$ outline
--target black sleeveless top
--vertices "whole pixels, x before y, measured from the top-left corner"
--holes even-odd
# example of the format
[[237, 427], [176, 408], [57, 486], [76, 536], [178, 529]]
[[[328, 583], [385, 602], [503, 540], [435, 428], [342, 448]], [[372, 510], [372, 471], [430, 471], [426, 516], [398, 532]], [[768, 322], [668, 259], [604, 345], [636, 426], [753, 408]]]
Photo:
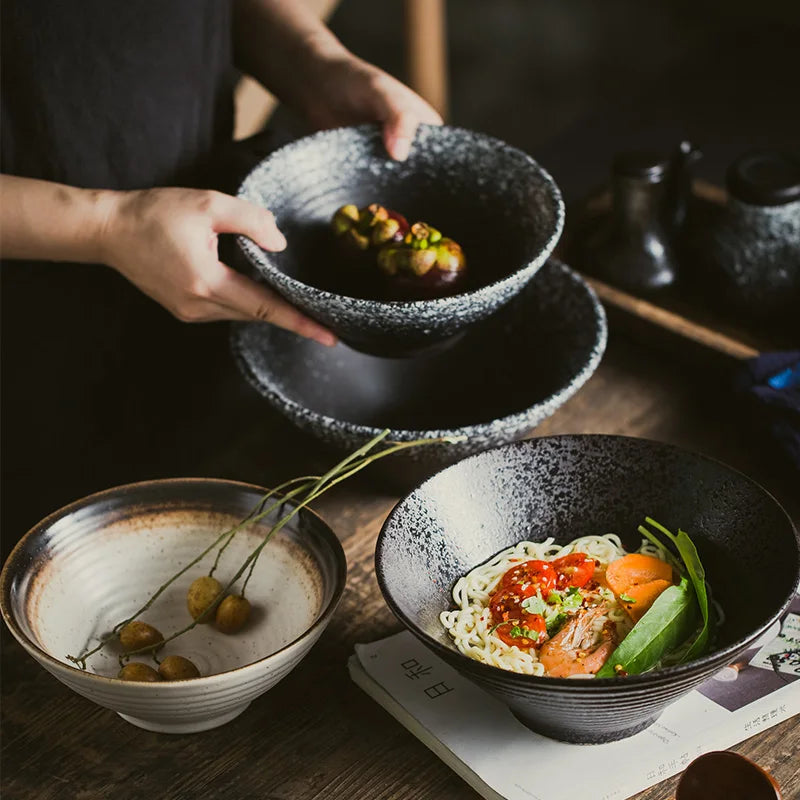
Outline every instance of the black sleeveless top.
[[[219, 384], [218, 371], [228, 369], [225, 325], [183, 325], [110, 269], [101, 265], [6, 262], [2, 265], [2, 532], [4, 553], [36, 521], [60, 505], [93, 491], [132, 480], [191, 472], [192, 452], [172, 446], [178, 431], [191, 423], [193, 407]], [[215, 147], [231, 140], [233, 79], [229, 2], [221, 0], [2, 0], [2, 172], [94, 188], [133, 189], [163, 185], [206, 185]], [[198, 454], [204, 437], [197, 436]]]
[[214, 146], [229, 139], [232, 131], [232, 68], [230, 6], [222, 0], [2, 0], [2, 149], [0, 156], [3, 172], [95, 188], [130, 189], [177, 183], [198, 183]]

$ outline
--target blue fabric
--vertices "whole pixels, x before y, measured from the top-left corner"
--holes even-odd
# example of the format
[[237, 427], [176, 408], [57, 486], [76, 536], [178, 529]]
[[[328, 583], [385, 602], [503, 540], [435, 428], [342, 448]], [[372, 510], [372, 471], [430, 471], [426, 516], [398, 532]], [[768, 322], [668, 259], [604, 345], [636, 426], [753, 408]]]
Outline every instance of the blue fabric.
[[794, 389], [800, 386], [800, 362], [786, 368], [768, 379], [767, 383], [774, 389]]
[[748, 394], [754, 401], [767, 431], [800, 471], [800, 350], [764, 353], [748, 362], [739, 380], [739, 388]]

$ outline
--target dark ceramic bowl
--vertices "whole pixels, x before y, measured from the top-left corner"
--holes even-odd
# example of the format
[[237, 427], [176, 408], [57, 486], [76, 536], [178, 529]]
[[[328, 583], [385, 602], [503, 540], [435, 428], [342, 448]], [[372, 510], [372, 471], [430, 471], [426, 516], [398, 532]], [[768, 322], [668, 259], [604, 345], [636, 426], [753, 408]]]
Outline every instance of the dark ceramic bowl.
[[[239, 189], [239, 196], [271, 210], [289, 243], [283, 253], [268, 253], [245, 238], [238, 239], [244, 253], [263, 278], [292, 303], [336, 333], [345, 342], [359, 350], [385, 356], [410, 355], [437, 344], [490, 315], [514, 297], [546, 261], [560, 237], [565, 216], [561, 194], [550, 176], [528, 155], [494, 138], [458, 128], [422, 125], [406, 162], [393, 161], [387, 157], [378, 127], [360, 126], [326, 131], [301, 139], [273, 153], [250, 172]], [[468, 260], [468, 277], [464, 292], [450, 297], [416, 301], [383, 301], [358, 295], [361, 287], [343, 284], [328, 221], [337, 208], [349, 202], [361, 207], [375, 201], [403, 213], [410, 221], [425, 220], [462, 244]]]
[[332, 350], [269, 325], [247, 323], [234, 326], [231, 345], [239, 366], [250, 383], [276, 408], [297, 426], [337, 449], [351, 452], [385, 428], [391, 429], [390, 439], [404, 441], [442, 436], [466, 436], [460, 444], [426, 446], [382, 461], [369, 469], [403, 491], [445, 466], [475, 452], [524, 437], [585, 384], [598, 365], [606, 344], [606, 317], [594, 293], [579, 276], [560, 263], [551, 260], [517, 298], [491, 319], [479, 324], [444, 351], [409, 359], [377, 358], [340, 345]]
[[[401, 622], [438, 656], [507, 704], [524, 725], [547, 736], [571, 742], [599, 743], [628, 737], [654, 723], [665, 707], [731, 662], [779, 619], [793, 597], [800, 568], [797, 533], [788, 515], [770, 494], [745, 476], [713, 460], [665, 444], [639, 439], [599, 435], [577, 435], [535, 439], [487, 451], [447, 468], [410, 493], [392, 510], [379, 535], [376, 551], [376, 574], [386, 601]], [[636, 527], [649, 515], [672, 529], [684, 528], [695, 541], [714, 595], [726, 617], [710, 653], [689, 663], [630, 677], [586, 680], [529, 676], [479, 663], [460, 653], [439, 621], [439, 613], [452, 607], [451, 589], [457, 579], [498, 552], [524, 539], [539, 541], [551, 536], [561, 544], [587, 534], [617, 533], [627, 549], [638, 549], [641, 539]]]

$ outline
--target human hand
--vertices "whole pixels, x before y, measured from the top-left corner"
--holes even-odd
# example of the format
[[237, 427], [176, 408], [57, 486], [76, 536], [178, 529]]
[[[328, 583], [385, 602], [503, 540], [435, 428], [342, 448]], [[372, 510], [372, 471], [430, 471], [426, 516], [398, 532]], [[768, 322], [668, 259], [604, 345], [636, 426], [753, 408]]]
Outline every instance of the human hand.
[[308, 89], [300, 103], [301, 110], [315, 127], [327, 128], [366, 122], [382, 123], [384, 141], [388, 154], [396, 160], [406, 160], [419, 123], [442, 124], [442, 119], [436, 110], [411, 89], [384, 71], [345, 51], [332, 57], [316, 59], [310, 64], [310, 79], [304, 82]]
[[113, 193], [101, 235], [101, 260], [111, 266], [183, 322], [228, 320], [269, 322], [330, 346], [337, 342], [334, 335], [301, 313], [269, 288], [255, 282], [225, 265], [218, 258], [218, 233], [244, 234], [266, 250], [281, 251], [287, 244], [269, 211], [237, 198], [214, 191], [172, 188]]

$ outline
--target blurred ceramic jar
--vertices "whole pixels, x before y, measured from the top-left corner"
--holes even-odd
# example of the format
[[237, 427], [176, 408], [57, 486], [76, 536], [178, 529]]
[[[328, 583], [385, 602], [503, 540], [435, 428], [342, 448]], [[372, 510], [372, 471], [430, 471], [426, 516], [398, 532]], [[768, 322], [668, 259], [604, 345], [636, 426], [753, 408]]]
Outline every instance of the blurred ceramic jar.
[[727, 203], [714, 216], [705, 235], [705, 260], [711, 287], [719, 294], [719, 301], [731, 309], [753, 318], [767, 320], [781, 328], [800, 329], [800, 160], [784, 153], [769, 151], [755, 151], [743, 155], [730, 165], [726, 175]]

